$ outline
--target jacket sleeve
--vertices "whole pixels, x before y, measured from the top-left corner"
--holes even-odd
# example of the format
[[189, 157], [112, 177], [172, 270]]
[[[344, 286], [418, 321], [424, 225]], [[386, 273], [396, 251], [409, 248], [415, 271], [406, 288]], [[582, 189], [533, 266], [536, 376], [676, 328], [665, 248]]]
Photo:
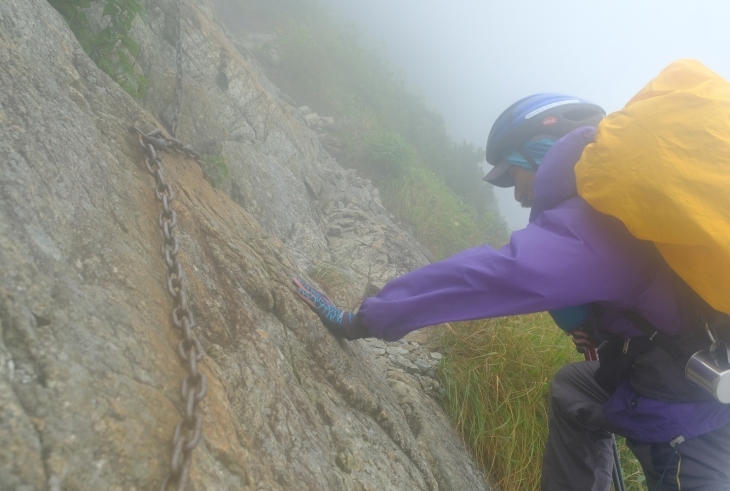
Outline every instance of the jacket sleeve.
[[513, 233], [510, 243], [497, 251], [486, 245], [469, 249], [443, 261], [426, 266], [391, 281], [375, 296], [365, 300], [358, 311], [360, 319], [374, 336], [387, 340], [396, 340], [415, 329], [440, 323], [536, 312], [583, 304], [595, 301], [605, 301], [629, 304], [634, 293], [646, 279], [652, 254], [646, 243], [633, 238], [617, 220], [595, 212], [581, 198], [572, 198], [554, 209], [541, 213], [539, 217], [524, 229]]

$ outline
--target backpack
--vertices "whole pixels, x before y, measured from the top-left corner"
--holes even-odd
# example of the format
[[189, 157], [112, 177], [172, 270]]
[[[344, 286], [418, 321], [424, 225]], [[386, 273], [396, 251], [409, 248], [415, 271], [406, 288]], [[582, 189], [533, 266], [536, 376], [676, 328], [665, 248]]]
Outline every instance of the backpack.
[[599, 212], [616, 217], [639, 239], [652, 241], [671, 268], [716, 311], [730, 313], [730, 84], [696, 60], [680, 60], [671, 64], [634, 96], [623, 109], [608, 115], [598, 124], [595, 142], [587, 146], [575, 168], [578, 194]]

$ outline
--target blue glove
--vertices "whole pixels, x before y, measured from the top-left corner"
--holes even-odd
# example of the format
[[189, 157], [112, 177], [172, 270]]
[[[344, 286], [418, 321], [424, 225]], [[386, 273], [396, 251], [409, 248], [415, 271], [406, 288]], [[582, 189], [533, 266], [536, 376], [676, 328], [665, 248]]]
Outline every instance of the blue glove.
[[353, 340], [372, 336], [367, 329], [362, 323], [357, 315], [343, 310], [335, 306], [325, 294], [315, 289], [299, 278], [293, 278], [292, 280], [296, 288], [297, 295], [318, 315], [325, 326], [334, 336], [350, 340]]

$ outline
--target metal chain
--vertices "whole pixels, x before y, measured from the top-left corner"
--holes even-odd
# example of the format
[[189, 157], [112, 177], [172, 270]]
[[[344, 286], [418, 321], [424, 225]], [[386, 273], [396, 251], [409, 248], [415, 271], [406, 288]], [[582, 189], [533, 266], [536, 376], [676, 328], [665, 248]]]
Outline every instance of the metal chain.
[[199, 404], [206, 394], [207, 388], [207, 377], [197, 368], [204, 355], [203, 347], [192, 330], [196, 325], [183, 282], [183, 269], [177, 258], [180, 251], [180, 246], [175, 234], [177, 223], [177, 214], [170, 206], [175, 196], [172, 187], [166, 183], [158, 151], [168, 151], [172, 149], [193, 158], [200, 164], [200, 155], [189, 146], [183, 146], [181, 142], [173, 138], [166, 138], [159, 129], [146, 135], [134, 126], [129, 128], [130, 132], [135, 133], [144, 152], [147, 171], [155, 178], [155, 197], [162, 205], [162, 212], [159, 217], [159, 226], [163, 233], [161, 252], [167, 266], [166, 279], [167, 291], [173, 299], [172, 321], [175, 327], [181, 331], [181, 339], [178, 345], [178, 355], [181, 361], [187, 365], [188, 374], [183, 380], [181, 389], [182, 397], [185, 402], [185, 415], [175, 428], [172, 444], [173, 450], [169, 471], [161, 486], [160, 491], [168, 491], [171, 486], [178, 491], [184, 491], [188, 481], [193, 449], [198, 445], [202, 435], [202, 418], [199, 413]]
[[177, 133], [179, 118], [179, 112], [181, 107], [182, 89], [182, 60], [183, 56], [182, 49], [181, 5], [181, 0], [175, 0], [176, 10], [176, 68], [176, 82], [173, 106], [173, 113], [171, 125], [171, 134], [173, 138], [177, 138]]

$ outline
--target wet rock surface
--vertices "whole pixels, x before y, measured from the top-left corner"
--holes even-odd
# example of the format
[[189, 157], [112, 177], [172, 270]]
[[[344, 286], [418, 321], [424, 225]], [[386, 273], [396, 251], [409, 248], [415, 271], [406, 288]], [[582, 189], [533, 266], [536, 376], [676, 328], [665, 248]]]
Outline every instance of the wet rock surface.
[[[163, 171], [174, 190], [181, 261], [199, 336], [207, 355], [200, 365], [208, 380], [208, 392], [201, 404], [204, 435], [194, 454], [189, 490], [481, 490], [490, 488], [434, 398], [438, 394], [431, 353], [411, 343], [343, 342], [332, 337], [310, 310], [293, 296], [289, 279], [331, 264], [346, 280], [339, 291], [342, 299], [354, 304], [393, 277], [428, 262], [426, 252], [390, 220], [371, 184], [340, 168], [294, 105], [284, 100], [253, 59], [243, 56], [216, 20], [214, 6], [202, 1], [182, 1], [186, 62], [179, 138], [205, 152], [223, 157], [229, 172], [215, 188], [203, 178], [204, 169], [178, 153], [163, 153]], [[4, 0], [0, 5], [0, 417], [0, 490], [157, 490], [169, 466], [173, 430], [185, 410], [179, 387], [186, 372], [177, 355], [179, 333], [172, 324], [158, 221], [160, 210], [131, 123], [147, 131], [164, 126], [169, 119], [174, 83], [173, 0], [145, 1], [146, 16], [135, 21], [133, 36], [146, 48], [138, 60], [151, 82], [146, 100], [136, 102], [89, 60], [61, 18], [44, 0]]]
[[436, 370], [442, 357], [441, 353], [432, 351], [417, 341], [411, 341], [405, 339], [394, 342], [386, 342], [374, 339], [363, 340], [376, 358], [376, 362], [387, 373], [394, 371], [412, 376], [411, 384], [422, 389], [425, 393], [430, 395], [435, 401], [439, 402], [446, 396], [446, 392], [436, 377]]

